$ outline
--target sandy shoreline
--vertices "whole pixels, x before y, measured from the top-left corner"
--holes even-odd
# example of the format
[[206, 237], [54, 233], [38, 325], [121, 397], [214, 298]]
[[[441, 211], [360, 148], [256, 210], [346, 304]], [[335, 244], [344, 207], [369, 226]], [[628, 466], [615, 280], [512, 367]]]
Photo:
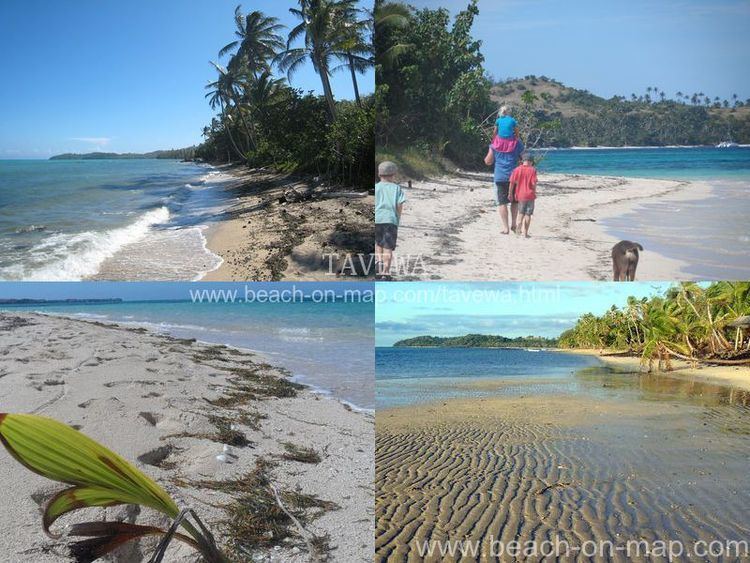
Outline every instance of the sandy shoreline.
[[221, 220], [211, 225], [206, 235], [208, 248], [224, 260], [217, 269], [207, 273], [202, 279], [207, 281], [334, 280], [358, 279], [353, 276], [336, 276], [346, 254], [371, 254], [374, 237], [374, 195], [348, 191], [338, 191], [321, 186], [314, 188], [311, 198], [298, 201], [285, 201], [285, 194], [292, 190], [304, 195], [310, 188], [308, 180], [283, 175], [251, 170], [243, 167], [218, 167], [222, 172], [233, 176], [234, 180], [221, 188], [226, 190], [233, 201]]
[[[231, 507], [243, 506], [242, 494], [236, 487], [215, 482], [235, 479], [246, 481], [262, 467], [263, 477], [275, 485], [297, 514], [311, 534], [328, 539], [332, 561], [371, 561], [373, 532], [372, 517], [373, 416], [349, 411], [343, 404], [295, 387], [284, 372], [236, 349], [161, 336], [141, 329], [27, 313], [0, 313], [0, 404], [3, 412], [31, 412], [69, 423], [118, 452], [165, 487], [181, 505], [193, 507], [224, 543], [244, 553], [232, 540]], [[4, 453], [0, 451], [0, 481], [6, 496], [1, 521], [7, 532], [0, 540], [0, 560], [58, 561], [66, 552], [63, 542], [50, 541], [41, 531], [40, 505], [61, 486], [30, 473]], [[264, 546], [240, 557], [234, 550], [232, 560], [309, 561], [307, 544], [291, 526], [289, 538], [267, 536]], [[106, 518], [164, 525], [162, 519], [151, 511], [119, 507], [84, 511], [87, 519]], [[322, 459], [318, 464], [289, 460], [286, 443], [315, 450]], [[126, 547], [114, 561], [141, 561], [151, 555], [146, 543]], [[215, 459], [226, 440], [237, 440], [234, 462], [223, 464]], [[174, 544], [165, 561], [194, 561], [192, 551]], [[61, 520], [59, 530], [83, 517], [74, 515]], [[236, 432], [228, 433], [228, 424], [235, 424]]]
[[[666, 372], [660, 372], [660, 375], [670, 377], [704, 381], [734, 386], [744, 390], [750, 390], [750, 366], [728, 366], [704, 364], [694, 364], [678, 359], [672, 359], [673, 370]], [[640, 372], [646, 369], [641, 363], [640, 358], [635, 356], [624, 356], [614, 351], [586, 349], [556, 349], [556, 351], [564, 353], [581, 354], [595, 356], [606, 365], [619, 369], [635, 372]]]
[[[712, 192], [707, 183], [665, 180], [559, 174], [541, 174], [537, 204], [533, 220], [530, 239], [500, 233], [500, 221], [492, 198], [490, 174], [463, 173], [458, 176], [413, 182], [413, 187], [406, 190], [407, 202], [399, 233], [398, 253], [403, 264], [398, 279], [495, 280], [608, 280], [612, 278], [610, 250], [618, 240], [606, 232], [602, 220], [626, 214], [644, 202], [677, 201], [705, 198]], [[684, 263], [658, 254], [648, 248], [642, 254], [637, 276], [639, 280], [681, 280], [692, 278], [682, 271]]]
[[[563, 541], [578, 549], [589, 542], [608, 542], [620, 548], [630, 541], [681, 541], [688, 550], [698, 541], [740, 541], [747, 534], [744, 517], [750, 482], [745, 467], [750, 445], [746, 438], [750, 425], [746, 415], [750, 397], [746, 391], [733, 392], [713, 386], [694, 388], [687, 384], [662, 395], [650, 387], [620, 391], [620, 381], [604, 379], [581, 392], [552, 393], [541, 390], [536, 379], [528, 380], [528, 394], [445, 400], [432, 403], [380, 410], [376, 415], [376, 561], [491, 561], [519, 559], [497, 557], [497, 543], [526, 542]], [[616, 552], [588, 559], [594, 561], [661, 561]], [[440, 546], [476, 550], [471, 558], [438, 555]], [[563, 552], [558, 561], [579, 561], [581, 552]], [[425, 557], [425, 547], [436, 550]]]

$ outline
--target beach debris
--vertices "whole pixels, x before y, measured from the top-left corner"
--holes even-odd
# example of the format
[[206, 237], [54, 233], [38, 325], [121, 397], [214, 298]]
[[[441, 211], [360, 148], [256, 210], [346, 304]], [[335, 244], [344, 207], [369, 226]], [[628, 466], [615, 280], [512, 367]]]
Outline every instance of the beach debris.
[[229, 463], [229, 456], [223, 453], [216, 456], [216, 460], [222, 463]]

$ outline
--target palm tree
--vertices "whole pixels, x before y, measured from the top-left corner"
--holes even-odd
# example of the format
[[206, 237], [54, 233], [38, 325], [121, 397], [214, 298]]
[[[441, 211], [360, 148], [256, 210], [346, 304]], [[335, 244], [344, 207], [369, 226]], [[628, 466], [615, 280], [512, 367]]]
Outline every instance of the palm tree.
[[[276, 60], [279, 67], [290, 78], [307, 60], [311, 61], [314, 69], [321, 79], [325, 98], [328, 105], [330, 119], [335, 119], [336, 108], [330, 80], [333, 59], [341, 52], [337, 51], [346, 35], [343, 25], [337, 20], [337, 16], [351, 9], [356, 9], [356, 0], [299, 0], [299, 8], [291, 8], [290, 12], [302, 21], [290, 31], [285, 51], [280, 54]], [[303, 38], [303, 47], [291, 47], [299, 38]]]
[[365, 10], [360, 10], [350, 6], [345, 6], [343, 12], [338, 15], [343, 27], [341, 41], [335, 50], [338, 58], [343, 60], [343, 64], [333, 69], [332, 73], [345, 67], [350, 71], [356, 103], [361, 107], [361, 100], [356, 73], [363, 73], [374, 65], [372, 41], [368, 39], [372, 37], [373, 21], [371, 17], [359, 18], [360, 13], [366, 13]]
[[220, 74], [217, 80], [206, 85], [206, 89], [210, 90], [205, 97], [209, 99], [209, 103], [212, 109], [219, 107], [220, 110], [221, 120], [224, 130], [226, 130], [232, 146], [241, 159], [247, 160], [247, 155], [240, 150], [232, 134], [231, 127], [227, 122], [229, 115], [229, 107], [232, 96], [230, 93], [231, 85], [226, 74]]
[[223, 47], [219, 52], [219, 56], [222, 57], [229, 53], [233, 53], [228, 67], [233, 70], [240, 68], [245, 69], [255, 76], [265, 70], [270, 70], [271, 63], [278, 53], [284, 49], [285, 45], [279, 33], [285, 27], [278, 23], [278, 18], [266, 16], [261, 11], [253, 11], [244, 16], [241, 12], [241, 8], [239, 4], [235, 10], [236, 39]]
[[244, 78], [239, 68], [229, 69], [211, 61], [211, 63], [223, 78], [227, 94], [234, 104], [234, 108], [239, 116], [249, 140], [255, 149], [257, 146], [257, 140], [253, 124], [247, 122], [243, 108], [239, 100], [239, 94], [243, 87], [243, 82]]
[[376, 64], [389, 68], [395, 65], [399, 57], [413, 49], [414, 45], [393, 41], [386, 46], [382, 44], [383, 38], [387, 36], [388, 32], [406, 28], [409, 24], [411, 17], [411, 12], [405, 4], [381, 0], [376, 0], [374, 14], [374, 41], [376, 48]]

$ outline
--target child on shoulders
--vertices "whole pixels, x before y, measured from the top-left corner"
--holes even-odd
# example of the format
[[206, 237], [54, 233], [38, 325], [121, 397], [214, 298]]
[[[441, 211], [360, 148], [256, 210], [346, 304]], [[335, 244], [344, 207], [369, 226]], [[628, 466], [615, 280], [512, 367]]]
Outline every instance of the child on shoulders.
[[493, 133], [492, 148], [499, 152], [513, 152], [515, 148], [518, 139], [517, 122], [510, 114], [511, 112], [509, 106], [502, 106], [499, 110], [498, 118], [493, 129]]

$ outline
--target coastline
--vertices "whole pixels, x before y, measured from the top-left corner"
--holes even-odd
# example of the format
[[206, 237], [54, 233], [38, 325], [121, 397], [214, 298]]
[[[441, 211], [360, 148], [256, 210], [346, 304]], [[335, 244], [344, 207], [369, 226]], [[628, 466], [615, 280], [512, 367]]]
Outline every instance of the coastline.
[[[711, 186], [704, 182], [561, 174], [540, 174], [537, 208], [532, 222], [531, 239], [500, 234], [500, 223], [491, 194], [491, 175], [477, 173], [463, 173], [459, 175], [413, 183], [413, 189], [406, 189], [407, 203], [400, 229], [398, 254], [404, 261], [411, 256], [413, 266], [402, 272], [398, 279], [410, 280], [425, 279], [479, 280], [607, 280], [612, 279], [610, 250], [618, 240], [607, 231], [606, 220], [632, 211], [644, 202], [688, 200], [706, 198], [711, 194]], [[645, 248], [638, 267], [637, 280], [680, 280], [693, 279], [682, 270], [687, 264]]]
[[[4, 411], [36, 413], [78, 426], [82, 432], [112, 448], [160, 483], [182, 505], [194, 508], [224, 544], [234, 541], [227, 519], [243, 490], [232, 485], [211, 486], [210, 482], [245, 478], [266, 461], [267, 478], [281, 491], [297, 492], [313, 504], [297, 513], [310, 533], [329, 539], [333, 561], [365, 560], [372, 551], [372, 464], [373, 418], [290, 382], [287, 372], [266, 363], [260, 356], [233, 348], [155, 334], [147, 329], [24, 312], [2, 312], [0, 316], [2, 335], [0, 362], [0, 399]], [[3, 518], [6, 529], [18, 530], [0, 540], [0, 548], [4, 554], [22, 554], [43, 562], [56, 560], [60, 542], [51, 541], [42, 533], [38, 506], [61, 486], [31, 474], [7, 455], [0, 455], [1, 483], [7, 493], [7, 509]], [[293, 528], [288, 539], [273, 537], [253, 552], [264, 560], [271, 555], [291, 561], [308, 561], [306, 543]], [[149, 510], [141, 514], [124, 507], [87, 510], [88, 516], [69, 516], [67, 523], [95, 516], [164, 526], [168, 524]], [[316, 451], [322, 459], [319, 463], [304, 463], [287, 458], [286, 442]], [[231, 421], [231, 440], [242, 438], [231, 448], [235, 457], [230, 464], [216, 461]], [[172, 544], [166, 557], [171, 561], [192, 561], [191, 550]], [[124, 549], [124, 560], [139, 561], [149, 552], [135, 543]], [[251, 386], [253, 396], [237, 398], [238, 386]]]
[[[672, 360], [673, 370], [657, 372], [660, 376], [696, 380], [725, 385], [730, 385], [745, 390], [750, 390], [750, 366], [730, 366], [703, 364], [693, 365], [689, 362], [677, 359]], [[606, 365], [616, 369], [639, 373], [644, 370], [638, 356], [625, 356], [615, 351], [605, 350], [604, 352], [594, 349], [554, 349], [558, 352], [594, 356]]]
[[287, 280], [330, 281], [364, 278], [355, 276], [337, 276], [348, 253], [370, 255], [374, 238], [374, 194], [335, 190], [321, 186], [312, 189], [309, 179], [239, 167], [218, 167], [224, 173], [232, 176], [233, 180], [220, 188], [227, 190], [232, 202], [221, 219], [212, 224], [206, 234], [208, 249], [222, 259], [222, 263], [215, 269], [206, 273], [201, 279], [205, 281], [264, 281]]

